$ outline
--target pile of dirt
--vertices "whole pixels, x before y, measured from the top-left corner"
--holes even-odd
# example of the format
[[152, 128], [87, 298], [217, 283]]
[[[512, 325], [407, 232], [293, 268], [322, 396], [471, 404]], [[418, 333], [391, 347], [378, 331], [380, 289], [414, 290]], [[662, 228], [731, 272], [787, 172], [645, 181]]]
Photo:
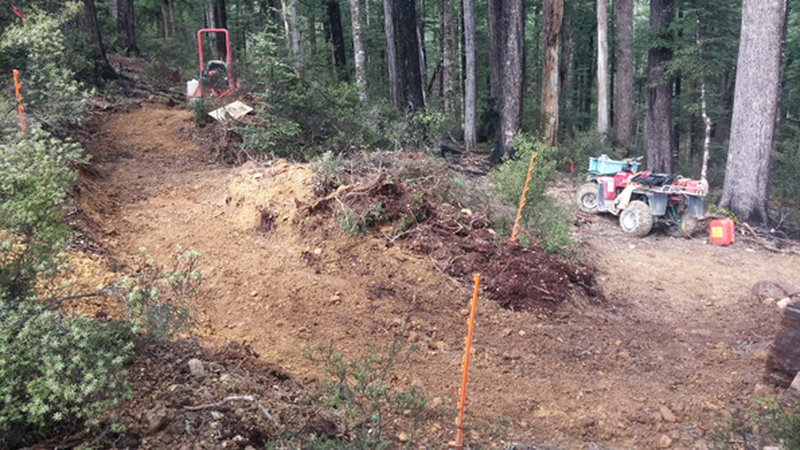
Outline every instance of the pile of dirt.
[[[315, 395], [279, 366], [261, 361], [255, 353], [246, 346], [233, 342], [219, 349], [209, 349], [194, 342], [185, 340], [150, 345], [125, 367], [133, 389], [131, 397], [108, 410], [100, 433], [92, 431], [56, 440], [62, 445], [83, 445], [120, 448], [243, 448], [248, 445], [261, 446], [264, 442], [278, 439], [289, 431], [334, 436], [339, 432], [338, 418], [334, 412], [315, 407]], [[124, 426], [124, 432], [118, 433], [119, 425]]]
[[[485, 276], [484, 289], [488, 296], [504, 308], [516, 311], [552, 312], [561, 304], [577, 297], [598, 301], [603, 301], [603, 295], [597, 288], [592, 268], [573, 260], [561, 259], [534, 248], [526, 248], [509, 241], [497, 242], [496, 232], [489, 227], [491, 223], [488, 212], [477, 213], [437, 198], [447, 181], [437, 182], [439, 191], [424, 185], [412, 185], [383, 171], [377, 175], [364, 177], [355, 183], [326, 196], [321, 202], [329, 206], [336, 206], [330, 199], [336, 196], [340, 203], [340, 208], [328, 208], [342, 214], [341, 207], [360, 230], [379, 228], [387, 238], [387, 245], [398, 243], [422, 255], [429, 255], [441, 272], [458, 279], [468, 278], [475, 271]], [[446, 176], [439, 174], [437, 180], [448, 180]]]

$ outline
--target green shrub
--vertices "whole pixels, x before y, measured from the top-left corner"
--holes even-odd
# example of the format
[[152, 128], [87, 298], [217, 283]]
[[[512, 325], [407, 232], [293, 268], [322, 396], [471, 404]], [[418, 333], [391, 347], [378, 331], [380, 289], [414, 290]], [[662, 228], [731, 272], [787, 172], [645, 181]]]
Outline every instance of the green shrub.
[[[23, 101], [26, 115], [52, 128], [65, 123], [76, 123], [81, 119], [86, 97], [80, 82], [76, 81], [75, 71], [80, 65], [65, 43], [69, 42], [62, 32], [67, 23], [75, 19], [80, 12], [82, 7], [79, 2], [66, 2], [58, 12], [50, 14], [38, 11], [29, 14], [27, 23], [15, 22], [0, 35], [0, 61], [20, 70]], [[6, 132], [9, 126], [16, 126], [16, 115], [7, 115], [5, 122]], [[0, 123], [0, 132], [4, 127]]]
[[119, 321], [102, 322], [78, 315], [62, 319], [58, 313], [47, 309], [41, 304], [27, 302], [23, 307], [12, 310], [4, 309], [0, 323], [0, 446], [13, 446], [31, 444], [58, 426], [68, 425], [82, 419], [95, 417], [114, 399], [127, 393], [129, 388], [120, 369], [133, 352], [130, 327]]
[[70, 189], [70, 183], [75, 180], [75, 174], [68, 168], [71, 163], [85, 160], [80, 146], [69, 141], [60, 140], [34, 125], [26, 137], [19, 134], [9, 136], [14, 142], [0, 142], [0, 171], [3, 175], [0, 182], [0, 301], [15, 304], [26, 300], [38, 274], [51, 267], [56, 254], [69, 235], [69, 231], [61, 219], [64, 201]]
[[143, 260], [138, 272], [101, 291], [124, 302], [127, 321], [100, 321], [77, 315], [62, 318], [57, 309], [71, 296], [45, 299], [35, 288], [47, 284], [61, 267], [60, 253], [69, 237], [69, 230], [61, 220], [65, 199], [76, 176], [69, 168], [71, 163], [84, 160], [79, 145], [55, 138], [35, 125], [27, 136], [11, 135], [0, 141], [0, 245], [0, 448], [28, 445], [64, 427], [76, 426], [78, 421], [96, 418], [106, 405], [127, 392], [122, 364], [133, 354], [135, 343], [168, 337], [185, 324], [188, 316], [179, 300], [195, 291], [200, 278], [196, 265], [197, 253], [179, 251], [171, 267], [163, 268], [148, 259]]
[[[526, 231], [520, 237], [520, 242], [525, 244], [528, 236], [537, 241], [543, 250], [552, 253], [563, 253], [572, 243], [569, 233], [570, 214], [553, 199], [546, 194], [546, 190], [555, 173], [557, 150], [521, 132], [514, 140], [515, 156], [501, 163], [492, 173], [492, 179], [501, 200], [516, 210], [522, 194], [532, 153], [537, 153], [522, 214], [520, 226]], [[500, 215], [493, 218], [496, 230], [510, 230], [509, 223], [513, 224], [513, 218]]]
[[711, 431], [709, 436], [713, 443], [713, 447], [722, 449], [745, 448], [761, 448], [765, 446], [778, 444], [780, 448], [791, 449], [800, 449], [800, 404], [794, 402], [789, 406], [783, 407], [775, 397], [764, 397], [755, 399], [754, 409], [737, 408], [727, 419], [726, 424]]
[[190, 317], [187, 300], [196, 294], [202, 279], [202, 273], [197, 267], [199, 253], [191, 249], [184, 251], [179, 245], [172, 257], [172, 265], [168, 268], [161, 266], [148, 256], [144, 248], [140, 249], [141, 253], [135, 273], [120, 280], [110, 291], [124, 306], [124, 317], [134, 333], [146, 342], [170, 339], [177, 333], [187, 329]]
[[320, 345], [313, 347], [307, 356], [312, 361], [323, 365], [327, 376], [322, 384], [323, 406], [332, 407], [342, 412], [350, 441], [346, 443], [340, 442], [327, 442], [318, 438], [312, 448], [385, 448], [391, 444], [400, 432], [405, 432], [411, 444], [417, 436], [417, 427], [428, 419], [425, 397], [413, 387], [400, 391], [395, 390], [391, 385], [394, 375], [394, 368], [400, 362], [409, 358], [413, 350], [400, 343], [394, 343], [385, 355], [381, 355], [372, 346], [367, 345], [368, 355], [359, 361], [348, 360], [330, 346]]

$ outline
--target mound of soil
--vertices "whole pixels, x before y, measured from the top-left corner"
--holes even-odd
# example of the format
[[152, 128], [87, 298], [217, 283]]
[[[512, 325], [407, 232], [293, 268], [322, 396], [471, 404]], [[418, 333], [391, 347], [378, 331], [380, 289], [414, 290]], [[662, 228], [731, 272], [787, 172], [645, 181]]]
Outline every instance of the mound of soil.
[[390, 232], [387, 236], [390, 245], [398, 242], [420, 254], [432, 257], [440, 271], [452, 277], [462, 279], [474, 272], [484, 275], [484, 290], [487, 296], [508, 310], [551, 312], [561, 304], [577, 296], [602, 301], [602, 293], [597, 289], [592, 269], [575, 261], [557, 258], [534, 248], [525, 248], [511, 241], [495, 242], [495, 232], [489, 228], [488, 213], [477, 214], [465, 208], [459, 208], [448, 202], [437, 201], [434, 190], [421, 186], [413, 186], [383, 172], [373, 178], [360, 181], [342, 196], [343, 203], [353, 212], [353, 216], [362, 218], [363, 226], [377, 227]]
[[[336, 434], [339, 429], [334, 416], [314, 406], [315, 396], [280, 366], [261, 361], [249, 348], [235, 342], [218, 349], [209, 349], [191, 341], [180, 341], [152, 345], [135, 357], [126, 367], [133, 390], [131, 398], [120, 403], [107, 412], [107, 423], [121, 424], [126, 428], [123, 435], [108, 430], [99, 434], [92, 432], [91, 444], [82, 436], [59, 440], [62, 444], [73, 442], [105, 447], [174, 448], [242, 448], [248, 445], [261, 446], [264, 442], [277, 439], [287, 432], [302, 430], [304, 434]], [[234, 400], [222, 403], [227, 397], [250, 397], [255, 401]], [[275, 419], [273, 423], [260, 409], [259, 404]], [[195, 411], [187, 408], [209, 405]]]

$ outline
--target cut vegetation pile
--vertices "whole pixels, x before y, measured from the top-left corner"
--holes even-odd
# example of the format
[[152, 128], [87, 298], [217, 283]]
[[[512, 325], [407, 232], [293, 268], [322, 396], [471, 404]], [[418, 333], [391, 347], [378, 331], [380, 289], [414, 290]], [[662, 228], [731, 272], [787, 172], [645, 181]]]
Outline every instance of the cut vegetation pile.
[[365, 234], [376, 229], [385, 236], [388, 246], [399, 244], [431, 258], [440, 271], [455, 279], [468, 279], [471, 272], [483, 273], [485, 293], [504, 308], [519, 311], [552, 311], [564, 302], [574, 298], [602, 299], [602, 294], [597, 290], [592, 269], [584, 264], [545, 253], [535, 248], [525, 248], [509, 241], [491, 227], [492, 217], [504, 208], [492, 202], [492, 196], [486, 193], [468, 192], [458, 173], [452, 170], [439, 160], [433, 160], [420, 153], [397, 153], [375, 155], [367, 154], [357, 155], [352, 159], [349, 173], [318, 183], [315, 193], [323, 198], [307, 209], [312, 212], [325, 208], [338, 214], [340, 224], [347, 234]]

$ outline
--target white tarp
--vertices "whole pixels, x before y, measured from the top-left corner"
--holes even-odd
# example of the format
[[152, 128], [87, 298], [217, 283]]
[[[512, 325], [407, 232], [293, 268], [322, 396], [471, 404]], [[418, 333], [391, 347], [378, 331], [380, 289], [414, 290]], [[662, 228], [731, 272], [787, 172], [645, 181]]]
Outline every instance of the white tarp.
[[238, 100], [208, 113], [213, 119], [222, 122], [233, 119], [237, 120], [244, 116], [254, 109]]

